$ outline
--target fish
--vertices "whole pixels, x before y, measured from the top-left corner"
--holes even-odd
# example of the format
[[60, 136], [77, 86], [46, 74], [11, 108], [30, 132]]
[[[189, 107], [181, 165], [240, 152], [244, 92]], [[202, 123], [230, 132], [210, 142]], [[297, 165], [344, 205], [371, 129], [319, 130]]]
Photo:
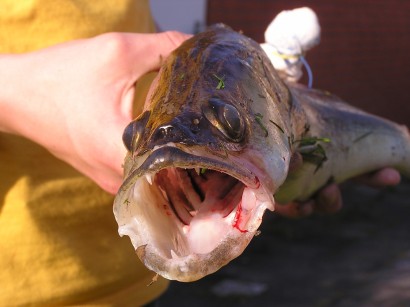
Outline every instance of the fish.
[[[114, 213], [120, 235], [129, 237], [137, 255], [147, 268], [168, 279], [189, 282], [197, 280], [215, 272], [240, 255], [259, 231], [265, 211], [291, 201], [305, 201], [330, 182], [340, 183], [350, 178], [388, 166], [396, 168], [405, 176], [410, 176], [410, 137], [407, 127], [357, 109], [328, 92], [309, 88], [300, 84], [285, 82], [279, 75], [258, 43], [223, 24], [217, 24], [187, 40], [166, 59], [152, 84], [142, 113], [124, 129], [123, 140], [128, 152], [124, 164], [124, 180], [115, 198]], [[304, 162], [296, 169], [291, 168], [298, 154]]]

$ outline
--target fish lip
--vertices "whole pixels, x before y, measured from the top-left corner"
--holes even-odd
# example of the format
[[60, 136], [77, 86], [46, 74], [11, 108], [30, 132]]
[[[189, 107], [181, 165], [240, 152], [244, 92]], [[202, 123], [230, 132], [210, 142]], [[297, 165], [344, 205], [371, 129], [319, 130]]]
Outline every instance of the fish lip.
[[156, 173], [162, 169], [170, 167], [188, 168], [201, 167], [225, 173], [237, 179], [250, 188], [258, 188], [260, 184], [256, 175], [250, 170], [239, 166], [232, 161], [228, 163], [224, 161], [218, 156], [214, 156], [210, 157], [202, 155], [200, 156], [193, 153], [189, 153], [179, 148], [172, 144], [168, 144], [155, 149], [151, 152], [146, 154], [147, 158], [135, 169], [131, 170], [129, 174], [120, 187], [120, 191], [127, 190], [130, 186], [134, 184], [137, 179], [148, 173]]

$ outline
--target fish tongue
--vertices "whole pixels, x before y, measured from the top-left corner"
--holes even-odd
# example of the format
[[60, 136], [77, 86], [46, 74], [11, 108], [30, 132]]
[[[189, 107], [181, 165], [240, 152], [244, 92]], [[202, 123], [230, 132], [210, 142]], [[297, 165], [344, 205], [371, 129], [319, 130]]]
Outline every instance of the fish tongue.
[[232, 228], [230, 222], [222, 216], [222, 212], [212, 209], [213, 203], [207, 201], [202, 204], [201, 209], [192, 220], [189, 226], [186, 226], [188, 242], [193, 253], [202, 254], [209, 253], [217, 247], [217, 246], [225, 236]]

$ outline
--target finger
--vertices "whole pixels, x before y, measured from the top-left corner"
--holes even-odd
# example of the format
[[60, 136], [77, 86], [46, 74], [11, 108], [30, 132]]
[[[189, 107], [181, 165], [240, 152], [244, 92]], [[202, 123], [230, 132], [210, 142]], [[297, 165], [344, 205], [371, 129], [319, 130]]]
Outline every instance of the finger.
[[334, 213], [338, 211], [342, 208], [342, 197], [341, 192], [337, 184], [333, 183], [326, 186], [319, 191], [315, 199], [314, 208], [315, 211], [323, 213]]
[[[149, 88], [153, 91], [153, 86], [149, 87], [147, 86], [152, 80], [152, 76], [147, 75], [149, 72], [158, 71], [165, 60], [170, 54], [174, 50], [182, 43], [192, 36], [179, 32], [171, 31], [153, 34], [129, 34], [125, 35], [127, 43], [123, 47], [125, 50], [121, 53], [123, 60], [121, 61], [122, 65], [130, 69], [131, 74], [126, 85], [126, 95], [122, 109], [122, 114], [133, 114], [132, 110], [136, 111], [133, 115], [138, 114], [142, 110], [143, 98], [139, 98], [137, 102], [139, 107], [137, 112], [135, 105], [133, 105], [134, 99], [135, 86], [136, 82], [140, 82], [138, 86], [140, 87], [139, 93], [140, 97], [150, 97], [151, 92], [141, 91], [141, 88]], [[140, 78], [145, 75], [147, 78]]]
[[130, 34], [130, 51], [127, 55], [134, 59], [134, 61], [129, 63], [135, 63], [134, 71], [136, 79], [137, 79], [144, 74], [151, 71], [158, 70], [170, 53], [182, 44], [187, 39], [192, 36], [176, 31], [168, 31], [166, 32], [151, 34]]
[[388, 186], [392, 186], [396, 185], [400, 183], [401, 179], [400, 173], [396, 170], [392, 168], [384, 168], [380, 170], [373, 173], [364, 175], [356, 178], [355, 181], [370, 186], [379, 188], [381, 187]]
[[292, 154], [289, 166], [289, 173], [293, 172], [299, 169], [303, 164], [303, 159], [302, 155], [298, 152], [296, 152]]
[[275, 211], [281, 215], [290, 218], [300, 218], [308, 216], [312, 214], [314, 205], [314, 201], [312, 200], [308, 200], [310, 201], [302, 202], [298, 202], [296, 201], [285, 204], [281, 204], [277, 203], [275, 207]]

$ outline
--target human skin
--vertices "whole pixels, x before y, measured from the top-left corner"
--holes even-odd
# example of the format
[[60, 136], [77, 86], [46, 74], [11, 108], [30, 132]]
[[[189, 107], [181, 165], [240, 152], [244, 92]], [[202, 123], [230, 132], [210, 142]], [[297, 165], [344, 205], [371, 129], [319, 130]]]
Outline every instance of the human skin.
[[[178, 32], [164, 32], [156, 34], [142, 34], [108, 33], [93, 38], [73, 41], [57, 45], [34, 52], [16, 55], [6, 54], [0, 56], [0, 84], [8, 84], [0, 89], [0, 131], [19, 135], [38, 143], [59, 159], [63, 160], [94, 181], [103, 189], [115, 195], [122, 181], [122, 165], [126, 152], [122, 142], [122, 134], [124, 129], [132, 119], [132, 104], [134, 99], [135, 85], [139, 78], [148, 72], [158, 70], [165, 58], [189, 36]], [[277, 213], [291, 217], [303, 217], [315, 211], [331, 213], [339, 210], [343, 204], [339, 187], [335, 184], [330, 184], [322, 189], [313, 200], [302, 203], [293, 202], [289, 204], [276, 206]], [[367, 184], [378, 186], [395, 185], [400, 181], [400, 175], [394, 169], [384, 169], [376, 173], [361, 178]]]
[[162, 60], [189, 36], [176, 32], [165, 32], [157, 34], [136, 34], [114, 33], [105, 34], [89, 39], [77, 40], [21, 55], [0, 55], [0, 82], [8, 86], [3, 86], [0, 92], [0, 131], [20, 135], [41, 145], [53, 154], [96, 182], [100, 187], [112, 194], [116, 193], [122, 181], [122, 164], [126, 151], [122, 143], [122, 134], [125, 127], [132, 119], [132, 105], [136, 81], [143, 75], [160, 67]]
[[[315, 196], [315, 197], [305, 202], [297, 202], [297, 201], [285, 204], [277, 204], [274, 210], [281, 215], [292, 218], [300, 218], [308, 216], [314, 212], [331, 214], [335, 213], [341, 209], [343, 205], [342, 196], [340, 188], [336, 183], [325, 185]], [[354, 179], [357, 183], [378, 188], [400, 184], [401, 177], [398, 171], [392, 168], [384, 168], [373, 173], [363, 175]]]

